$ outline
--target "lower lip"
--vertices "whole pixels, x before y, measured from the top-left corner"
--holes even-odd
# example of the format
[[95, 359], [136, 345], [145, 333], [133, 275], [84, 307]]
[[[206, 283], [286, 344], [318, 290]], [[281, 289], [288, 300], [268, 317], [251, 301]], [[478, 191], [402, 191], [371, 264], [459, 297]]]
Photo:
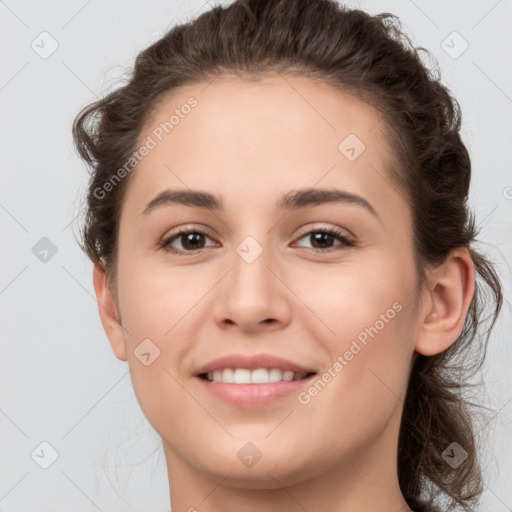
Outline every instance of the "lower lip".
[[209, 381], [197, 376], [195, 377], [208, 392], [221, 399], [234, 405], [243, 406], [253, 406], [264, 405], [299, 392], [306, 386], [308, 386], [311, 380], [316, 375], [312, 375], [304, 379], [292, 381], [285, 381], [263, 384], [238, 384]]

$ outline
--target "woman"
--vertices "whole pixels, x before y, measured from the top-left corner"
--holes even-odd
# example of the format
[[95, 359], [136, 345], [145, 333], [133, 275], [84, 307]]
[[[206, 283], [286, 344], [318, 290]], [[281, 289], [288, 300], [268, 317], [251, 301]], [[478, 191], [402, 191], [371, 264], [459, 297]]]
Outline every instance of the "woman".
[[116, 357], [128, 362], [135, 393], [146, 418], [162, 438], [173, 512], [192, 511], [435, 511], [440, 499], [470, 511], [483, 488], [472, 422], [460, 392], [464, 378], [455, 364], [476, 341], [481, 311], [481, 285], [488, 285], [496, 298], [491, 329], [502, 305], [501, 285], [490, 262], [472, 247], [476, 232], [467, 203], [471, 169], [469, 155], [460, 137], [460, 106], [435, 75], [426, 69], [393, 15], [372, 16], [327, 0], [239, 0], [226, 7], [215, 7], [188, 24], [177, 26], [138, 56], [129, 82], [79, 113], [73, 131], [79, 153], [92, 168], [82, 246], [94, 264], [94, 282], [101, 320]]

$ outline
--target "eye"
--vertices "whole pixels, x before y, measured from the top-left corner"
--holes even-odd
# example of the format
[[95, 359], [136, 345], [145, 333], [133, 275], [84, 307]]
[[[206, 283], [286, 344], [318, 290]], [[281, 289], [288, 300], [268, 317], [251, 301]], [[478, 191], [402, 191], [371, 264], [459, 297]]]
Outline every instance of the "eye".
[[[161, 246], [162, 248], [169, 252], [183, 255], [188, 254], [199, 253], [206, 247], [204, 243], [204, 237], [212, 239], [207, 234], [202, 231], [195, 229], [183, 229], [162, 240]], [[343, 243], [339, 244], [341, 250], [348, 247], [354, 246], [355, 242], [351, 241], [340, 231], [334, 228], [328, 228], [322, 229], [311, 230], [303, 235], [298, 239], [298, 241], [309, 236], [315, 246], [310, 249], [315, 252], [328, 252], [332, 250], [332, 245], [333, 239], [337, 239]], [[178, 241], [181, 247], [173, 246]]]
[[[203, 237], [211, 238], [207, 234], [201, 231], [195, 229], [193, 230], [182, 230], [163, 240], [161, 246], [161, 247], [170, 252], [185, 254], [185, 253], [200, 252], [205, 247]], [[181, 248], [175, 249], [177, 248], [172, 249], [172, 244], [176, 241], [180, 242]]]
[[327, 252], [332, 249], [331, 242], [336, 238], [342, 242], [341, 246], [341, 250], [347, 247], [355, 246], [355, 242], [350, 240], [340, 231], [334, 228], [327, 229], [318, 229], [310, 231], [301, 236], [298, 240], [309, 237], [313, 244], [318, 246], [311, 249], [316, 252]]

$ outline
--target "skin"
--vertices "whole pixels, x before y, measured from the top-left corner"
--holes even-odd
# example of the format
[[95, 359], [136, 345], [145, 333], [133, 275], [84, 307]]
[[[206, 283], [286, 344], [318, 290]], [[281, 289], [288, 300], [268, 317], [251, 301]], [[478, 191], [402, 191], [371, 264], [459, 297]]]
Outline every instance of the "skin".
[[[221, 77], [209, 84], [199, 83], [171, 92], [147, 121], [140, 140], [194, 96], [199, 104], [140, 162], [131, 177], [121, 210], [116, 288], [114, 294], [99, 263], [94, 267], [94, 283], [102, 323], [117, 358], [128, 362], [136, 396], [145, 415], [162, 438], [168, 472], [173, 511], [227, 511], [410, 511], [399, 489], [396, 460], [399, 425], [413, 354], [433, 355], [447, 349], [460, 335], [474, 290], [474, 268], [467, 249], [455, 249], [442, 266], [428, 270], [428, 283], [419, 289], [413, 261], [411, 206], [390, 179], [396, 163], [386, 140], [382, 116], [368, 104], [324, 84], [303, 77], [269, 74], [257, 82], [237, 77]], [[403, 307], [308, 404], [301, 404], [294, 394], [261, 407], [234, 407], [207, 393], [192, 375], [199, 366], [224, 354], [269, 352], [324, 373], [348, 349], [357, 335], [376, 322], [395, 302]], [[286, 211], [276, 209], [276, 200], [291, 190], [314, 187], [343, 189], [368, 200], [378, 217], [356, 204], [332, 203]], [[214, 213], [197, 207], [167, 204], [143, 214], [146, 204], [164, 189], [198, 189], [221, 196], [226, 210]], [[158, 244], [182, 226], [206, 232], [201, 250], [178, 256]], [[367, 146], [357, 159], [351, 162], [337, 149], [341, 141], [352, 132]], [[335, 236], [323, 246], [316, 243], [310, 232], [337, 227], [357, 245], [347, 247]], [[160, 355], [147, 367], [135, 356], [134, 349], [147, 337], [160, 349]], [[253, 236], [264, 251], [249, 265], [235, 250], [247, 236]], [[242, 464], [236, 454], [250, 440], [263, 456], [252, 468]], [[170, 248], [185, 251], [187, 239], [176, 238]]]

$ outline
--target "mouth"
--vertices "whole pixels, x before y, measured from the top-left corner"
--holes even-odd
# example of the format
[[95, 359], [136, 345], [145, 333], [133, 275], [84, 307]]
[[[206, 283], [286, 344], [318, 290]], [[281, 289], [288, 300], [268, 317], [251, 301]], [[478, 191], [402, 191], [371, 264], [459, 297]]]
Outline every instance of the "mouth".
[[252, 370], [241, 368], [225, 369], [202, 373], [195, 376], [196, 380], [209, 397], [239, 408], [262, 407], [285, 400], [295, 399], [299, 393], [309, 386], [317, 372], [296, 372], [289, 370], [284, 371], [278, 368], [259, 368]]
[[316, 372], [296, 372], [289, 370], [284, 370], [280, 368], [259, 368], [252, 370], [244, 368], [226, 368], [224, 369], [199, 374], [198, 377], [209, 382], [231, 384], [241, 385], [252, 384], [268, 384], [281, 382], [302, 381], [316, 374]]
[[264, 353], [232, 353], [217, 358], [196, 369], [194, 376], [195, 380], [210, 398], [241, 407], [265, 405], [275, 401], [287, 399], [298, 393], [306, 387], [317, 372], [314, 368], [309, 368], [277, 355]]

